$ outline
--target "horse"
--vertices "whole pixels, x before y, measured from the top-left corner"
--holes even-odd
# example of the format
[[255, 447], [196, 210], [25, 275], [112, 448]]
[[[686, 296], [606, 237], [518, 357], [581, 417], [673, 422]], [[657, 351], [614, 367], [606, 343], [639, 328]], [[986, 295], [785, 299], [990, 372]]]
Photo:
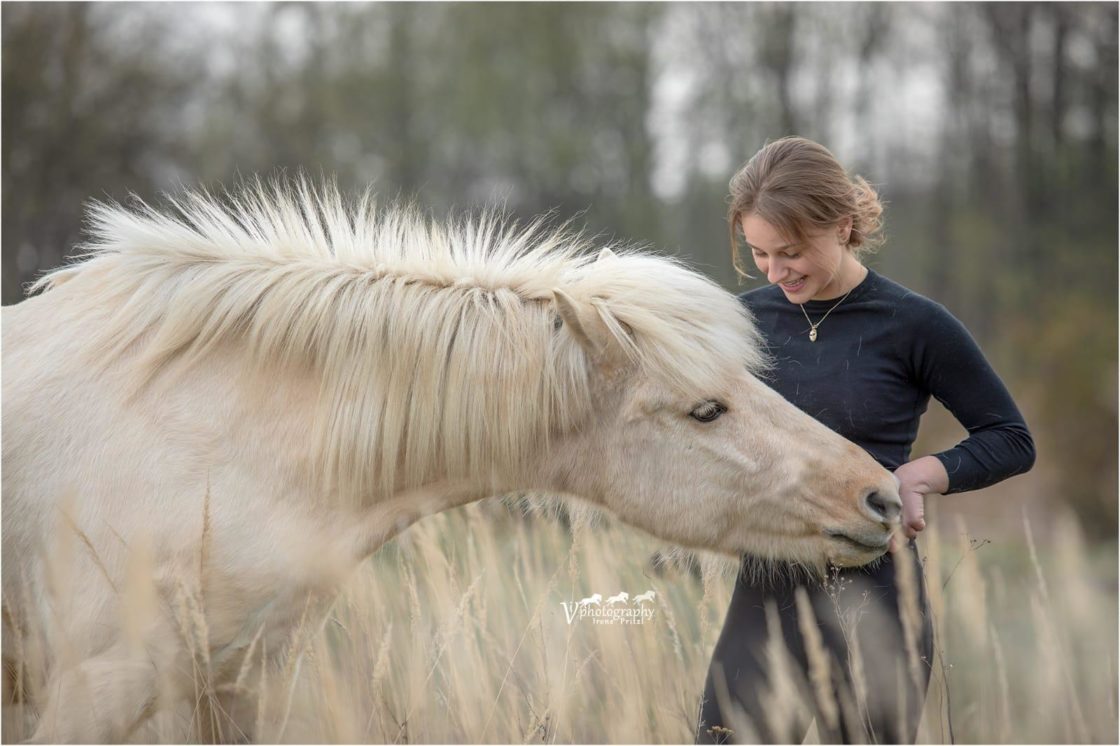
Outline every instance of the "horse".
[[168, 199], [168, 208], [98, 203], [90, 207], [90, 237], [79, 260], [40, 278], [28, 299], [3, 309], [3, 578], [5, 682], [40, 714], [33, 740], [106, 742], [127, 738], [154, 713], [198, 696], [199, 675], [222, 708], [234, 710], [249, 651], [280, 651], [293, 632], [323, 619], [343, 580], [361, 561], [421, 517], [491, 496], [521, 492], [568, 496], [682, 547], [766, 557], [819, 569], [870, 562], [884, 553], [901, 509], [895, 482], [869, 455], [788, 404], [762, 381], [767, 363], [751, 318], [734, 296], [677, 260], [631, 246], [596, 247], [581, 234], [538, 218], [523, 228], [494, 213], [437, 220], [408, 205], [379, 206], [370, 192], [348, 201], [335, 188], [299, 183], [254, 186], [222, 196], [192, 191]]
[[632, 603], [640, 605], [645, 602], [648, 601], [652, 602], [656, 596], [656, 592], [651, 589], [634, 597], [631, 601]]

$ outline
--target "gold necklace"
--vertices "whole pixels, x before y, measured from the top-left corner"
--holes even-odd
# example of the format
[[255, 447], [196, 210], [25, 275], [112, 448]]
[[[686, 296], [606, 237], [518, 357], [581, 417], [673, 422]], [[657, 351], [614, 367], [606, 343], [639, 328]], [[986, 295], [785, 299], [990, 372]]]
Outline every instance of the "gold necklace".
[[825, 313], [819, 321], [814, 324], [809, 317], [804, 307], [804, 304], [798, 304], [810, 326], [809, 335], [810, 342], [816, 342], [818, 334], [817, 329], [822, 324], [829, 314], [839, 306], [850, 294], [855, 289], [854, 285], [844, 296]]

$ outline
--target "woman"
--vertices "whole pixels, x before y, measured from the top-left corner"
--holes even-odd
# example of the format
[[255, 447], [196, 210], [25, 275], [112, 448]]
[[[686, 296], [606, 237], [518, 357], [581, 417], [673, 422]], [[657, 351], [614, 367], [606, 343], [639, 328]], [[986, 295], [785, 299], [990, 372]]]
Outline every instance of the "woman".
[[[902, 533], [883, 560], [863, 568], [834, 569], [826, 582], [773, 573], [761, 579], [741, 571], [709, 671], [696, 735], [699, 743], [803, 741], [809, 716], [815, 716], [823, 741], [914, 742], [933, 657], [932, 631], [914, 538], [925, 526], [922, 507], [926, 496], [976, 490], [1032, 468], [1034, 444], [1016, 404], [965, 328], [945, 308], [866, 268], [859, 259], [877, 243], [882, 207], [874, 190], [862, 178], [851, 179], [827, 148], [803, 138], [785, 138], [764, 146], [731, 180], [729, 218], [736, 268], [743, 274], [734, 232], [741, 231], [745, 246], [770, 285], [742, 295], [775, 359], [770, 385], [804, 411], [862, 447], [898, 477], [903, 504]], [[932, 394], [970, 433], [964, 441], [945, 452], [910, 458], [918, 424]], [[773, 643], [767, 647], [768, 625], [781, 630], [786, 664], [778, 673]], [[917, 604], [900, 602], [907, 590], [903, 581], [917, 577]], [[921, 615], [907, 627], [901, 620], [907, 607]], [[777, 691], [783, 680], [800, 690]], [[744, 570], [757, 564], [744, 557]], [[908, 654], [920, 659], [910, 668]]]

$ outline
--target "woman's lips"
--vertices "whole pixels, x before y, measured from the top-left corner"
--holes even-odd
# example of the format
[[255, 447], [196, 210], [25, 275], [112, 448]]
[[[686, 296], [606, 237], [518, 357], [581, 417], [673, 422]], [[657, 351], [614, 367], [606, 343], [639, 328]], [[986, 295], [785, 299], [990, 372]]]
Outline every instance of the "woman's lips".
[[805, 285], [806, 277], [803, 277], [792, 283], [786, 282], [780, 283], [781, 287], [788, 292], [796, 292], [802, 289]]

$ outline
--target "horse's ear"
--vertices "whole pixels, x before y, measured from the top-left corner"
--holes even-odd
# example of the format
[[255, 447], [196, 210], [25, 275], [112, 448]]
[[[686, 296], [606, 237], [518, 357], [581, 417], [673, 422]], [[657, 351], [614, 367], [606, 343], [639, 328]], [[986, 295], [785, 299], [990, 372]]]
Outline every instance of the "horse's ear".
[[593, 308], [582, 306], [561, 290], [555, 288], [553, 292], [558, 312], [569, 332], [585, 350], [591, 359], [596, 360], [610, 343], [608, 330]]
[[584, 350], [590, 360], [599, 368], [609, 373], [615, 372], [625, 366], [626, 358], [621, 346], [594, 309], [588, 305], [578, 303], [560, 289], [553, 290], [557, 311], [564, 325]]

